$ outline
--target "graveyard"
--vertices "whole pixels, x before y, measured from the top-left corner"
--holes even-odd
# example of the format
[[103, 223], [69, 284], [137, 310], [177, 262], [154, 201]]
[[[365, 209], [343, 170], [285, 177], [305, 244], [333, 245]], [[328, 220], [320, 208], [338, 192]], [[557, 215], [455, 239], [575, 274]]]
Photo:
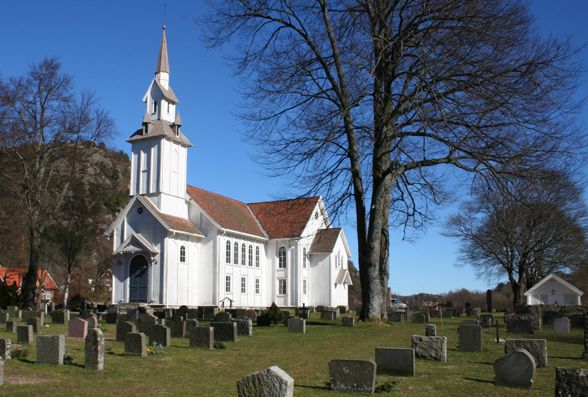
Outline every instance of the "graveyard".
[[[470, 338], [476, 317], [430, 318], [428, 324], [410, 321], [381, 324], [344, 320], [342, 316], [332, 320], [322, 319], [330, 316], [314, 312], [303, 325], [296, 319], [270, 326], [253, 326], [253, 330], [235, 324], [228, 331], [206, 321], [198, 320], [198, 330], [214, 329], [215, 340], [223, 339], [224, 348], [211, 349], [212, 345], [198, 340], [207, 337], [181, 337], [183, 328], [156, 325], [163, 333], [146, 328], [142, 320], [124, 332], [144, 330], [151, 336], [142, 341], [146, 349], [130, 355], [129, 339], [117, 341], [117, 327], [128, 323], [121, 317], [117, 325], [103, 316], [99, 321], [100, 331], [94, 331], [89, 349], [95, 351], [101, 335], [105, 335], [103, 370], [99, 370], [100, 360], [95, 358], [88, 363], [88, 343], [82, 336], [88, 329], [70, 329], [76, 320], [73, 315], [69, 325], [53, 323], [50, 316], [45, 316], [45, 326], [38, 324], [37, 332], [23, 325], [34, 321], [19, 319], [8, 325], [19, 330], [27, 328], [24, 337], [33, 343], [19, 343], [16, 334], [1, 327], [0, 338], [12, 341], [12, 358], [5, 361], [5, 382], [0, 388], [0, 395], [23, 396], [73, 396], [122, 395], [129, 396], [164, 395], [235, 396], [237, 392], [237, 381], [246, 375], [276, 365], [294, 380], [294, 396], [363, 395], [367, 393], [332, 391], [329, 382], [329, 367], [335, 365], [360, 366], [368, 360], [373, 363], [380, 362], [375, 379], [375, 394], [386, 396], [504, 396], [542, 396], [554, 394], [557, 367], [579, 368], [587, 366], [582, 358], [584, 350], [584, 329], [571, 327], [568, 335], [555, 332], [551, 324], [532, 334], [506, 332], [502, 313], [494, 313], [494, 320], [498, 320], [501, 343], [496, 343], [496, 327], [481, 328], [481, 338]], [[535, 339], [547, 352], [546, 363], [537, 361], [531, 388], [508, 388], [494, 384], [494, 362], [517, 344], [509, 339]], [[415, 336], [421, 339], [443, 340], [445, 350], [437, 360], [421, 359], [418, 346], [415, 360], [412, 348]], [[388, 367], [382, 361], [386, 348], [402, 348], [400, 357]], [[163, 346], [154, 348], [149, 343], [157, 338]], [[394, 376], [387, 370], [399, 364]], [[363, 360], [359, 361], [342, 361], [334, 364], [331, 360]], [[52, 357], [61, 358], [61, 362], [53, 362]], [[459, 347], [460, 333], [464, 339]], [[127, 335], [143, 335], [136, 332]]]

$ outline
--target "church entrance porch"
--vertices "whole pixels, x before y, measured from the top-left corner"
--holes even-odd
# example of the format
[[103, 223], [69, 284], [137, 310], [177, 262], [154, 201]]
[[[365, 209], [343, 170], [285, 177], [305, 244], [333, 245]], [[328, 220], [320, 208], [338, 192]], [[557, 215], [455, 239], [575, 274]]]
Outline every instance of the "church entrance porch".
[[131, 261], [129, 269], [129, 302], [146, 302], [147, 300], [148, 269], [147, 259], [141, 255], [137, 255]]

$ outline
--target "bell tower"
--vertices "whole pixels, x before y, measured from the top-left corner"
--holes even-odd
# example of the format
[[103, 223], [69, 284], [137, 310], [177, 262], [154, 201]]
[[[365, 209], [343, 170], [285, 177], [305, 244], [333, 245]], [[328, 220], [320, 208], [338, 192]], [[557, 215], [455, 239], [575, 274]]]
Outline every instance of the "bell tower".
[[145, 195], [153, 201], [161, 212], [172, 215], [187, 218], [186, 189], [187, 149], [192, 146], [190, 142], [181, 129], [181, 119], [177, 106], [179, 102], [170, 85], [170, 71], [166, 35], [166, 28], [164, 24], [162, 31], [162, 37], [154, 77], [143, 98], [146, 108], [141, 127], [128, 140], [132, 145], [130, 195]]

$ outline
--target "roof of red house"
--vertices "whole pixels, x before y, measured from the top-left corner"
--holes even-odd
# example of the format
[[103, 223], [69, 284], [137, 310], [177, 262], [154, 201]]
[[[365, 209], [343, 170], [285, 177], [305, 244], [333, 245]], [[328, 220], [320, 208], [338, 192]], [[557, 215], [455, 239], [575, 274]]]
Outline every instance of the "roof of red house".
[[320, 197], [310, 197], [308, 198], [302, 198], [255, 203], [248, 204], [251, 209], [271, 239], [272, 238], [285, 238], [300, 237]]
[[210, 192], [193, 186], [187, 186], [187, 193], [202, 209], [208, 215], [222, 228], [255, 236], [262, 237], [266, 237], [264, 233], [247, 204], [219, 194]]
[[[0, 267], [0, 278], [8, 285], [12, 285], [14, 282], [19, 289], [22, 286], [22, 282], [29, 268], [22, 268]], [[42, 269], [38, 269], [37, 272], [38, 282], [46, 289], [59, 289], [51, 276], [46, 270]]]

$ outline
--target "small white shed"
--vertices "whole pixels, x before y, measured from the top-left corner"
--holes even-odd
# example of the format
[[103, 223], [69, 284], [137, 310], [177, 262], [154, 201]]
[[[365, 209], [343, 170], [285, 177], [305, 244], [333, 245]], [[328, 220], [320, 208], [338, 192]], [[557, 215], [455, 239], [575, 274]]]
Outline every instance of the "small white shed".
[[571, 284], [555, 274], [551, 273], [536, 284], [530, 289], [523, 294], [526, 296], [527, 305], [555, 304], [562, 305], [581, 305], [581, 299], [583, 292]]

